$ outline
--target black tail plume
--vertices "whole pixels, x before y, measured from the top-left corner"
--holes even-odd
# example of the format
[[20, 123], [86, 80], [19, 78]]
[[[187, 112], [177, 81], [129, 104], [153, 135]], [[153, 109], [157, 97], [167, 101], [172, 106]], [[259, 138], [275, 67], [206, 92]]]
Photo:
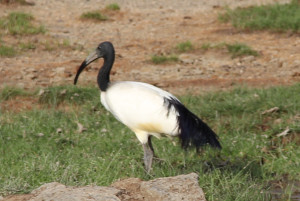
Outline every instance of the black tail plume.
[[182, 148], [186, 149], [191, 146], [194, 146], [198, 152], [199, 148], [200, 147], [208, 144], [213, 147], [221, 149], [221, 146], [218, 140], [218, 136], [216, 134], [210, 127], [194, 114], [191, 112], [181, 103], [177, 100], [172, 98], [170, 99], [165, 99], [165, 104], [167, 101], [168, 105], [167, 104], [169, 110], [173, 105], [175, 109], [179, 114], [177, 118], [179, 126], [180, 133], [179, 137], [181, 142]]

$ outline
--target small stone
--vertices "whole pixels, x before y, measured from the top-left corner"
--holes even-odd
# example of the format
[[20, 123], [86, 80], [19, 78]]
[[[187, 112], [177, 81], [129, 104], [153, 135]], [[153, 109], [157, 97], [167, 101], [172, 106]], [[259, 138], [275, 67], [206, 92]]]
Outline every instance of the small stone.
[[65, 95], [67, 93], [67, 89], [64, 89], [60, 91], [60, 95]]
[[195, 55], [191, 54], [180, 54], [178, 58], [179, 58], [180, 61], [186, 64], [192, 64], [199, 58]]
[[39, 137], [43, 137], [45, 135], [42, 133], [38, 133], [37, 136]]
[[38, 93], [38, 96], [42, 96], [45, 92], [45, 90], [44, 89], [40, 89]]

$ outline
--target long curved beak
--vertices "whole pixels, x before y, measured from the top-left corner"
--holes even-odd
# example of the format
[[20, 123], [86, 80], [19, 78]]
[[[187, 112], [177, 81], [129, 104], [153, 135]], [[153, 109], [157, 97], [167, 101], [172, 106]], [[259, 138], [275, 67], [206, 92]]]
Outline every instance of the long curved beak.
[[74, 80], [74, 85], [76, 85], [78, 79], [80, 74], [84, 69], [86, 67], [91, 63], [99, 58], [100, 58], [97, 53], [96, 51], [95, 51], [91, 53], [82, 63], [78, 70]]

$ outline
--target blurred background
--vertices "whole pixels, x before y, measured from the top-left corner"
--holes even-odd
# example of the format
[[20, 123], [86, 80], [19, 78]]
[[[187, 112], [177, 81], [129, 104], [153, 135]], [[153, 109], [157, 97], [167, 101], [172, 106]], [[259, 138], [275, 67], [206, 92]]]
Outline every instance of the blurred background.
[[[260, 20], [256, 15], [262, 11], [258, 9], [251, 14], [247, 11], [239, 13], [242, 9], [235, 11], [233, 9], [270, 4], [285, 3], [291, 4], [286, 0], [275, 1], [269, 0], [247, 1], [249, 0], [203, 1], [178, 0], [174, 1], [120, 1], [80, 0], [72, 1], [38, 0], [2, 0], [0, 6], [0, 86], [11, 85], [23, 88], [64, 84], [71, 84], [77, 68], [88, 53], [103, 41], [111, 41], [115, 46], [117, 55], [112, 80], [132, 80], [148, 82], [170, 90], [176, 93], [181, 93], [188, 90], [194, 93], [200, 90], [206, 90], [228, 88], [237, 83], [245, 83], [256, 86], [265, 86], [294, 83], [300, 80], [300, 59], [299, 16], [292, 15], [290, 20], [297, 24], [286, 26], [289, 22], [282, 22], [286, 15], [274, 22], [274, 13], [262, 13]], [[101, 64], [97, 63], [90, 66], [86, 74], [81, 77], [81, 82], [96, 84], [95, 75]]]

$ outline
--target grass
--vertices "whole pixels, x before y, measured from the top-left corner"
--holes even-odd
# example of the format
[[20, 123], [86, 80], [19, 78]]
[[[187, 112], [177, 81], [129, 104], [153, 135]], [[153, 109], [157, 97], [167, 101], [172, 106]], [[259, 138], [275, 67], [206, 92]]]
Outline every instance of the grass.
[[238, 8], [234, 10], [228, 9], [226, 13], [220, 15], [219, 19], [224, 22], [231, 22], [234, 27], [242, 29], [251, 30], [266, 30], [281, 31], [285, 31], [292, 30], [290, 31], [300, 32], [300, 3], [296, 0], [294, 0], [287, 4], [277, 4], [261, 6], [255, 6], [247, 8]]
[[82, 14], [80, 18], [82, 19], [91, 20], [100, 21], [104, 21], [108, 20], [108, 17], [104, 15], [99, 11], [88, 11], [90, 12], [86, 12]]
[[31, 50], [36, 49], [36, 45], [34, 43], [28, 42], [26, 43], [20, 43], [19, 46], [21, 50]]
[[212, 48], [212, 44], [207, 42], [202, 44], [200, 49], [204, 50], [205, 51], [206, 51], [211, 48]]
[[23, 5], [29, 5], [27, 4], [29, 3], [24, 0], [0, 0], [0, 3], [4, 3], [8, 4], [15, 3]]
[[151, 61], [155, 64], [161, 64], [171, 62], [176, 62], [178, 61], [178, 57], [175, 55], [154, 55], [151, 57]]
[[32, 15], [30, 14], [25, 13], [21, 12], [12, 12], [6, 17], [0, 18], [0, 29], [5, 30], [10, 34], [15, 35], [30, 35], [34, 34], [45, 33], [46, 31], [44, 27], [42, 26], [36, 26], [32, 23], [34, 19]]
[[0, 92], [0, 102], [3, 101], [11, 99], [14, 99], [19, 96], [27, 96], [31, 94], [27, 92], [20, 88], [10, 87], [4, 87]]
[[233, 58], [252, 55], [253, 56], [259, 56], [259, 54], [255, 49], [254, 51], [251, 47], [244, 43], [236, 42], [234, 43], [216, 43], [218, 44], [206, 43], [202, 44], [201, 49], [205, 51], [209, 50], [210, 49], [222, 49], [225, 47], [229, 53], [230, 53], [232, 58]]
[[237, 42], [233, 44], [226, 44], [227, 49], [232, 56], [233, 58], [243, 56], [245, 55], [249, 55], [258, 56], [258, 52], [254, 50], [249, 46], [243, 43], [239, 43]]
[[0, 43], [0, 57], [12, 57], [16, 55], [17, 53], [17, 52], [13, 47], [7, 46], [4, 45]]
[[185, 41], [187, 42], [178, 43], [176, 46], [176, 50], [180, 52], [187, 52], [193, 50], [194, 48], [191, 42], [189, 41]]
[[116, 11], [120, 10], [120, 6], [116, 3], [113, 3], [108, 5], [107, 4], [106, 9], [114, 11]]
[[[199, 173], [199, 185], [203, 188], [207, 200], [234, 200], [238, 201], [257, 200], [270, 200], [270, 182], [288, 177], [289, 180], [299, 180], [300, 156], [299, 138], [300, 130], [300, 95], [300, 83], [292, 86], [257, 89], [238, 88], [225, 92], [214, 92], [199, 96], [186, 95], [179, 97], [186, 106], [211, 126], [219, 135], [223, 148], [221, 152], [208, 149], [202, 151], [198, 154], [193, 151], [185, 152], [178, 146], [173, 146], [169, 139], [154, 139], [153, 144], [158, 157], [164, 160], [154, 162], [152, 175], [148, 175], [144, 172], [142, 160], [143, 155], [142, 148], [133, 133], [107, 112], [99, 102], [99, 89], [92, 87], [85, 88], [70, 86], [53, 87], [44, 89], [44, 93], [34, 93], [30, 95], [41, 101], [35, 109], [15, 113], [7, 111], [0, 111], [0, 194], [5, 195], [13, 193], [27, 193], [45, 183], [55, 181], [68, 185], [109, 185], [117, 179], [131, 177], [138, 177], [145, 180], [194, 172]], [[0, 102], [5, 105], [5, 99], [21, 99], [25, 95], [17, 89], [6, 89], [1, 91]], [[263, 114], [262, 112], [273, 107], [279, 107], [278, 112]], [[282, 132], [287, 126], [291, 130], [286, 136], [278, 137], [277, 134]], [[82, 124], [87, 131], [80, 132], [77, 123]], [[286, 197], [291, 192], [287, 191], [282, 197]]]

